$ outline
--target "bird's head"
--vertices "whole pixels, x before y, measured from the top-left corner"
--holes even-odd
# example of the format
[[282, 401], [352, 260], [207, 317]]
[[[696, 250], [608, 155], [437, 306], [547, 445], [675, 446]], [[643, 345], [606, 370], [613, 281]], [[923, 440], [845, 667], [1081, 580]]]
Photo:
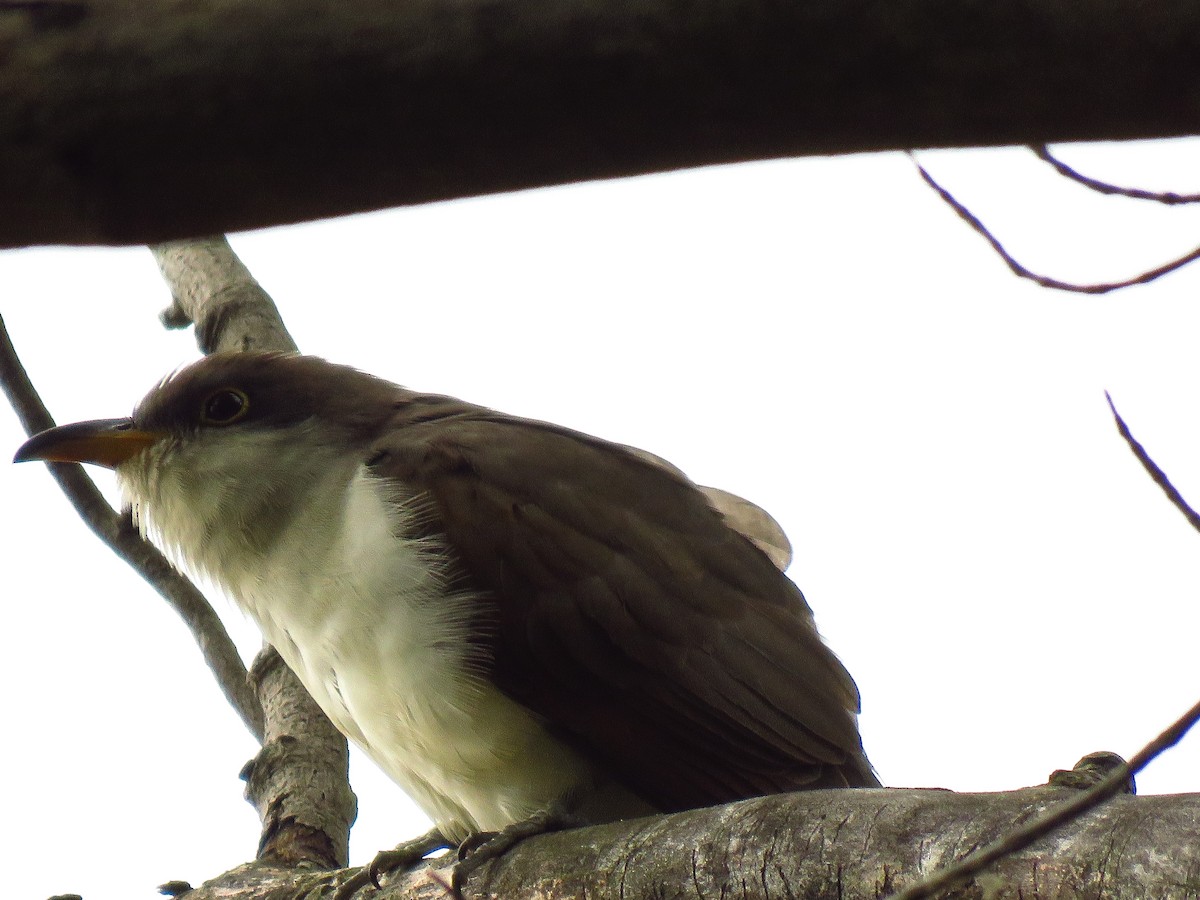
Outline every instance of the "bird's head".
[[35, 460], [88, 463], [119, 470], [144, 452], [164, 445], [235, 443], [265, 434], [300, 435], [305, 424], [315, 423], [326, 441], [343, 443], [367, 439], [377, 430], [390, 401], [395, 399], [397, 387], [351, 368], [295, 353], [215, 353], [166, 377], [147, 394], [130, 417], [80, 422], [49, 429], [28, 440], [17, 452], [14, 462]]
[[228, 538], [251, 543], [269, 539], [272, 528], [284, 518], [293, 499], [312, 487], [313, 479], [336, 476], [339, 460], [347, 466], [361, 457], [352, 451], [368, 445], [406, 391], [356, 370], [313, 357], [273, 353], [229, 353], [211, 355], [166, 377], [145, 396], [130, 417], [81, 422], [49, 429], [28, 440], [16, 453], [15, 462], [35, 460], [90, 463], [113, 469], [143, 531], [149, 529], [166, 549], [191, 548], [220, 539], [219, 530], [233, 531]]

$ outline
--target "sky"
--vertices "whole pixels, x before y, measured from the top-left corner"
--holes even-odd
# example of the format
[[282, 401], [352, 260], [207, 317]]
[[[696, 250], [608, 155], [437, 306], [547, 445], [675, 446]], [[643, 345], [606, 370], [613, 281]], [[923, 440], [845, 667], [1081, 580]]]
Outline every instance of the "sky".
[[[1200, 539], [1145, 475], [1116, 432], [1103, 395], [1108, 390], [1132, 429], [1193, 505], [1200, 504], [1200, 377], [1194, 358], [1200, 327], [1200, 268], [1186, 269], [1150, 285], [1099, 298], [1050, 292], [1020, 280], [924, 186], [901, 153], [755, 163], [452, 202], [231, 236], [235, 250], [274, 298], [301, 349], [393, 380], [642, 447], [674, 462], [698, 482], [733, 491], [767, 508], [788, 532], [796, 556], [789, 573], [805, 591], [823, 633], [860, 685], [864, 744], [884, 784], [988, 792], [1035, 784], [1097, 749], [1130, 756], [1200, 697], [1193, 642], [1200, 627]], [[167, 606], [85, 529], [40, 465], [0, 466], [0, 560], [9, 626], [0, 631], [8, 781], [0, 844], [22, 865], [7, 875], [9, 895], [20, 900], [73, 891], [89, 900], [150, 899], [165, 880], [200, 882], [253, 856], [259, 826], [236, 774], [256, 747], [218, 693], [187, 632]], [[146, 249], [43, 248], [0, 253], [0, 311], [31, 375], [58, 422], [124, 415], [163, 374], [199, 356], [189, 332], [164, 332], [155, 318], [169, 296]], [[1062, 279], [1121, 279], [1200, 244], [1200, 212], [1094, 195], [1055, 176], [1026, 149], [924, 152], [926, 167], [975, 211], [1024, 263]], [[1095, 176], [1160, 190], [1197, 191], [1196, 141], [1060, 147], [1062, 158]], [[355, 755], [351, 773], [361, 809], [352, 840], [353, 863], [426, 828], [426, 820], [367, 760]], [[1138, 781], [1143, 793], [1196, 792], [1200, 734], [1159, 758]], [[212, 598], [247, 657], [258, 647], [256, 631], [223, 597]], [[15, 450], [25, 437], [8, 407], [0, 409], [0, 446]], [[93, 471], [99, 486], [116, 501], [111, 473]]]

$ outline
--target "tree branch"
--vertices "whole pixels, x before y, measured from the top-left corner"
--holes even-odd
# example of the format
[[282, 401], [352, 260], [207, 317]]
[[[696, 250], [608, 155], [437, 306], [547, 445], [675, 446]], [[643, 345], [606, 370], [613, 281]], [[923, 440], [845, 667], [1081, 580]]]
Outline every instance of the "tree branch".
[[247, 784], [247, 798], [255, 805], [263, 825], [257, 859], [274, 864], [317, 866], [327, 868], [347, 865], [349, 850], [349, 832], [356, 815], [357, 800], [348, 783], [348, 747], [345, 739], [332, 725], [275, 650], [266, 646], [252, 666], [251, 677], [266, 715], [266, 733], [261, 752], [242, 770]]
[[[645, 900], [689, 896], [704, 900], [735, 895], [752, 900], [877, 898], [918, 880], [924, 872], [1011, 831], [1015, 822], [1025, 822], [1076, 793], [1070, 788], [1046, 786], [996, 794], [959, 794], [936, 790], [817, 791], [752, 799], [726, 806], [545, 835], [527, 840], [468, 880], [463, 894], [468, 897], [540, 897], [546, 900]], [[1002, 859], [985, 879], [990, 895], [1070, 898], [1180, 896], [1200, 870], [1200, 848], [1192, 838], [1200, 824], [1200, 794], [1150, 797], [1117, 797], [1063, 829], [1055, 838], [1054, 853], [1028, 849]], [[189, 900], [327, 898], [352, 871], [317, 873], [244, 866], [195, 890]], [[366, 900], [445, 900], [444, 886], [422, 873], [386, 882], [382, 892], [361, 895]]]
[[202, 352], [267, 350], [294, 351], [298, 349], [271, 298], [236, 255], [223, 235], [165, 243], [149, 247], [172, 294], [172, 304], [159, 315], [166, 328], [183, 328], [194, 324], [197, 343]]
[[456, 197], [746, 160], [904, 148], [1154, 137], [1196, 133], [1200, 77], [1200, 6], [1190, 0], [1094, 0], [1084, 9], [1070, 0], [995, 0], [967, 5], [939, 0], [877, 2], [717, 0], [687, 7], [668, 0], [540, 0], [503, 4], [488, 0], [200, 0], [148, 3], [137, 0], [0, 0], [0, 246], [46, 243], [145, 243]]

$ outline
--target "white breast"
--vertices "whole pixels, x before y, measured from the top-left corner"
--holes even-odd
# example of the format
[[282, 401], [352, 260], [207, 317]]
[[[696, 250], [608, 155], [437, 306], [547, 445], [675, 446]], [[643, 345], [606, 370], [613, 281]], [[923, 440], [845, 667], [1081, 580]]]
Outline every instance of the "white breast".
[[[454, 831], [495, 830], [534, 813], [589, 777], [585, 763], [548, 735], [526, 710], [506, 698], [473, 672], [464, 633], [474, 596], [448, 594], [440, 572], [444, 552], [439, 548], [396, 537], [406, 532], [404, 517], [414, 514], [387, 496], [380, 481], [360, 470], [351, 482], [338, 531], [323, 558], [314, 559], [303, 528], [269, 555], [260, 580], [238, 591], [243, 602], [337, 727], [357, 743], [440, 823]], [[308, 513], [320, 522], [323, 504], [316, 498]]]
[[[289, 517], [287, 527], [257, 553], [249, 519], [271, 489], [271, 472], [264, 471], [249, 496], [243, 481], [238, 491], [219, 496], [187, 497], [189, 480], [163, 478], [144, 484], [136, 473], [121, 473], [153, 535], [186, 564], [215, 580], [250, 614], [337, 727], [361, 747], [418, 802], [451, 839], [476, 831], [500, 829], [593, 782], [589, 765], [549, 734], [530, 712], [497, 692], [477, 671], [488, 662], [469, 658], [464, 634], [476, 596], [448, 591], [444, 576], [445, 547], [404, 537], [417, 510], [362, 467], [342, 473], [323, 467], [324, 476], [309, 481], [314, 487]], [[224, 533], [212, 523], [241, 522], [240, 532]]]

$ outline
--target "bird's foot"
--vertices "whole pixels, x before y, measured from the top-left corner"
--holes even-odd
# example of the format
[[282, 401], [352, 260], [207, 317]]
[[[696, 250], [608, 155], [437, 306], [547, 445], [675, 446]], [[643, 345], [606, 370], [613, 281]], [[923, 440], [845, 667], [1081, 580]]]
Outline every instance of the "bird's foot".
[[414, 839], [402, 843], [390, 850], [380, 851], [368, 865], [362, 868], [341, 885], [333, 896], [333, 900], [348, 900], [365, 887], [381, 888], [380, 879], [401, 870], [409, 870], [415, 868], [426, 855], [436, 850], [453, 847], [452, 843], [447, 840], [436, 827]]
[[469, 837], [460, 844], [457, 853], [458, 861], [450, 867], [448, 881], [439, 872], [433, 875], [448, 891], [455, 900], [462, 900], [461, 888], [467, 877], [487, 863], [502, 856], [525, 839], [544, 833], [582, 825], [556, 804], [555, 804], [524, 819], [510, 824], [498, 832], [480, 832]]

